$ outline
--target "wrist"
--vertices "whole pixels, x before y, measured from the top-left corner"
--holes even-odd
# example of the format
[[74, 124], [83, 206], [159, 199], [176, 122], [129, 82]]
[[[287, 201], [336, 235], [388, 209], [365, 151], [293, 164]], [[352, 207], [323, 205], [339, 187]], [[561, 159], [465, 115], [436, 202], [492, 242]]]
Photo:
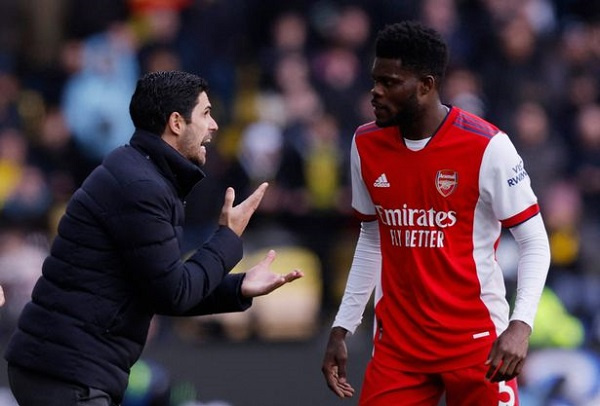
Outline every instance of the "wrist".
[[246, 273], [244, 272], [245, 273], [241, 273], [240, 292], [241, 297], [245, 299], [249, 299], [253, 298], [253, 297], [246, 287], [244, 283], [246, 277]]
[[347, 334], [348, 334], [348, 330], [340, 326], [336, 326], [331, 329], [330, 334], [331, 337], [340, 339], [344, 340]]
[[514, 319], [509, 322], [509, 327], [513, 330], [517, 330], [523, 335], [527, 337], [529, 337], [530, 336], [532, 332], [532, 328], [529, 324], [524, 321], [516, 319]]

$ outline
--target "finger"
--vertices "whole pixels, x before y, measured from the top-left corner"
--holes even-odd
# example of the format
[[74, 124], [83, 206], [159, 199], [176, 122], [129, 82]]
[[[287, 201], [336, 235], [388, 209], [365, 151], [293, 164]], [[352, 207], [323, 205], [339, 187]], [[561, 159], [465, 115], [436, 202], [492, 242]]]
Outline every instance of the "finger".
[[523, 368], [524, 362], [524, 361], [522, 358], [517, 364], [515, 368], [514, 375], [516, 376], [520, 375]]
[[337, 395], [341, 398], [349, 398], [353, 396], [354, 392], [354, 390], [350, 387], [348, 388], [338, 388], [338, 393], [339, 391], [340, 395]]
[[268, 251], [265, 256], [261, 262], [266, 266], [269, 267], [275, 259], [276, 257], [276, 251], [275, 251], [271, 249], [271, 250]]
[[502, 366], [499, 370], [499, 373], [506, 376], [512, 375], [514, 373], [514, 369], [516, 365], [516, 361], [515, 360], [511, 360], [509, 361], [505, 361]]
[[518, 358], [514, 358], [509, 364], [509, 365], [504, 373], [508, 380], [519, 375], [521, 368], [522, 363], [522, 359]]
[[487, 380], [493, 382], [497, 372], [497, 367], [491, 366], [490, 367], [487, 372], [485, 377], [486, 379]]
[[497, 362], [493, 362], [496, 357], [496, 353], [497, 341], [495, 341], [492, 345], [492, 347], [489, 353], [484, 365], [488, 365], [489, 367], [485, 377], [487, 380], [491, 380], [494, 375], [497, 371], [498, 366], [499, 366]]
[[284, 277], [280, 275], [281, 276], [278, 276], [276, 280], [271, 283], [268, 289], [269, 292], [271, 292], [281, 287], [286, 283]]
[[494, 342], [491, 349], [489, 353], [486, 362], [485, 360], [485, 365], [490, 365], [495, 357], [496, 357], [496, 346], [497, 346], [496, 342]]
[[235, 198], [235, 192], [233, 188], [229, 187], [226, 189], [224, 202], [223, 209], [230, 209], [233, 207], [233, 203]]
[[509, 365], [509, 361], [503, 359], [501, 362], [500, 366], [497, 368], [496, 375], [501, 375], [503, 376], [507, 374], [508, 369]]
[[278, 289], [287, 283], [286, 278], [284, 275], [276, 274], [272, 274], [272, 280], [269, 282], [268, 287], [265, 288], [265, 293], [262, 294], [267, 294], [274, 291]]
[[328, 387], [339, 397], [344, 398], [344, 392], [342, 388], [338, 385], [337, 378], [337, 366], [328, 365], [323, 367], [322, 371], [325, 377]]
[[302, 271], [298, 270], [294, 270], [294, 271], [288, 273], [283, 276], [284, 278], [285, 283], [288, 283], [300, 278], [302, 278], [304, 275]]
[[339, 381], [339, 378], [335, 377], [333, 377], [333, 385], [329, 387], [334, 391], [335, 394], [341, 398], [348, 398], [353, 396], [354, 392], [354, 388], [348, 384], [349, 383], [343, 382], [343, 383]]
[[337, 388], [340, 393], [344, 396], [341, 397], [351, 397], [354, 393], [354, 389], [349, 383], [338, 376], [337, 379]]
[[354, 392], [354, 388], [353, 388], [348, 384], [343, 385], [345, 386], [339, 387], [339, 390], [343, 393], [343, 397], [348, 398], [353, 396]]
[[253, 209], [256, 210], [261, 201], [264, 196], [265, 193], [268, 186], [268, 182], [264, 182], [248, 197], [244, 203], [248, 205]]
[[498, 361], [499, 362], [492, 361], [489, 369], [486, 375], [486, 379], [487, 379], [494, 382], [498, 378], [496, 378], [502, 365], [502, 360]]
[[343, 390], [336, 385], [335, 378], [332, 377], [327, 380], [328, 387], [339, 397], [342, 398], [344, 397], [344, 393]]

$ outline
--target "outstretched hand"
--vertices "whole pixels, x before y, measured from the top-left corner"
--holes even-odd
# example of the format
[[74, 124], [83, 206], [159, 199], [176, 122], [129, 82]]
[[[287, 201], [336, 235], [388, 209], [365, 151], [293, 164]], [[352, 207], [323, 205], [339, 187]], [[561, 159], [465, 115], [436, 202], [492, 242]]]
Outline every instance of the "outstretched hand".
[[268, 182], [263, 182], [246, 200], [235, 206], [233, 206], [235, 198], [235, 192], [232, 187], [228, 187], [225, 194], [224, 202], [219, 219], [219, 224], [228, 227], [239, 236], [241, 236], [249, 222], [250, 219], [258, 207], [265, 193], [268, 186]]
[[244, 297], [250, 298], [267, 294], [288, 283], [305, 276], [300, 270], [294, 270], [286, 274], [278, 274], [271, 271], [270, 267], [276, 256], [275, 250], [269, 250], [266, 256], [256, 265], [245, 272], [245, 276], [241, 288], [241, 292]]

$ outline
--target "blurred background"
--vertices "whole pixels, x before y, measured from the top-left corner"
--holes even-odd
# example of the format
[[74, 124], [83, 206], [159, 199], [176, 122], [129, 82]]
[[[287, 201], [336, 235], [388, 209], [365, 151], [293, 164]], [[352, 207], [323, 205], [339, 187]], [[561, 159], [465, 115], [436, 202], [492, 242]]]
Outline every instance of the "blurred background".
[[[343, 290], [359, 227], [351, 215], [348, 158], [353, 131], [359, 124], [373, 120], [369, 94], [374, 35], [384, 24], [415, 18], [440, 31], [450, 46], [451, 59], [443, 91], [444, 102], [481, 115], [507, 132], [523, 158], [542, 209], [551, 243], [552, 262], [521, 384], [522, 405], [600, 405], [600, 75], [600, 1], [581, 0], [367, 0], [363, 1], [293, 0], [0, 0], [0, 283], [6, 291], [7, 303], [0, 311], [0, 343], [3, 348], [40, 272], [65, 203], [80, 183], [111, 149], [128, 142], [133, 131], [127, 106], [139, 75], [156, 70], [184, 70], [204, 76], [210, 84], [210, 97], [220, 130], [208, 153], [207, 178], [188, 196], [185, 250], [191, 250], [213, 233], [226, 186], [234, 186], [240, 201], [264, 179], [272, 184], [244, 237], [246, 258], [238, 269], [261, 258], [267, 248], [277, 249], [276, 271], [302, 267], [307, 277], [269, 296], [258, 298], [247, 313], [189, 319], [155, 318], [148, 347], [133, 371], [125, 405], [163, 405], [260, 406], [353, 405], [357, 400], [338, 401], [326, 387], [319, 368], [328, 332]], [[371, 308], [358, 332], [349, 339], [351, 381], [359, 390], [363, 370], [370, 354]], [[497, 255], [505, 271], [510, 300], [516, 281], [516, 248], [508, 234], [502, 238]], [[6, 387], [6, 362], [0, 360], [0, 406], [15, 405]]]

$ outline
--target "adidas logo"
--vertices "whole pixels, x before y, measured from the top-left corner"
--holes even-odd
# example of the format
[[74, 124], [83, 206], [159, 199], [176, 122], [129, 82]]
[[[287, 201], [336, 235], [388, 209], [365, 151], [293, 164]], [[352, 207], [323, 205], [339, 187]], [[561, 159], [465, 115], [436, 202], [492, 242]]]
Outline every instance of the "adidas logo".
[[379, 187], [386, 188], [390, 187], [390, 183], [388, 182], [387, 177], [385, 173], [382, 173], [373, 184], [374, 187]]

